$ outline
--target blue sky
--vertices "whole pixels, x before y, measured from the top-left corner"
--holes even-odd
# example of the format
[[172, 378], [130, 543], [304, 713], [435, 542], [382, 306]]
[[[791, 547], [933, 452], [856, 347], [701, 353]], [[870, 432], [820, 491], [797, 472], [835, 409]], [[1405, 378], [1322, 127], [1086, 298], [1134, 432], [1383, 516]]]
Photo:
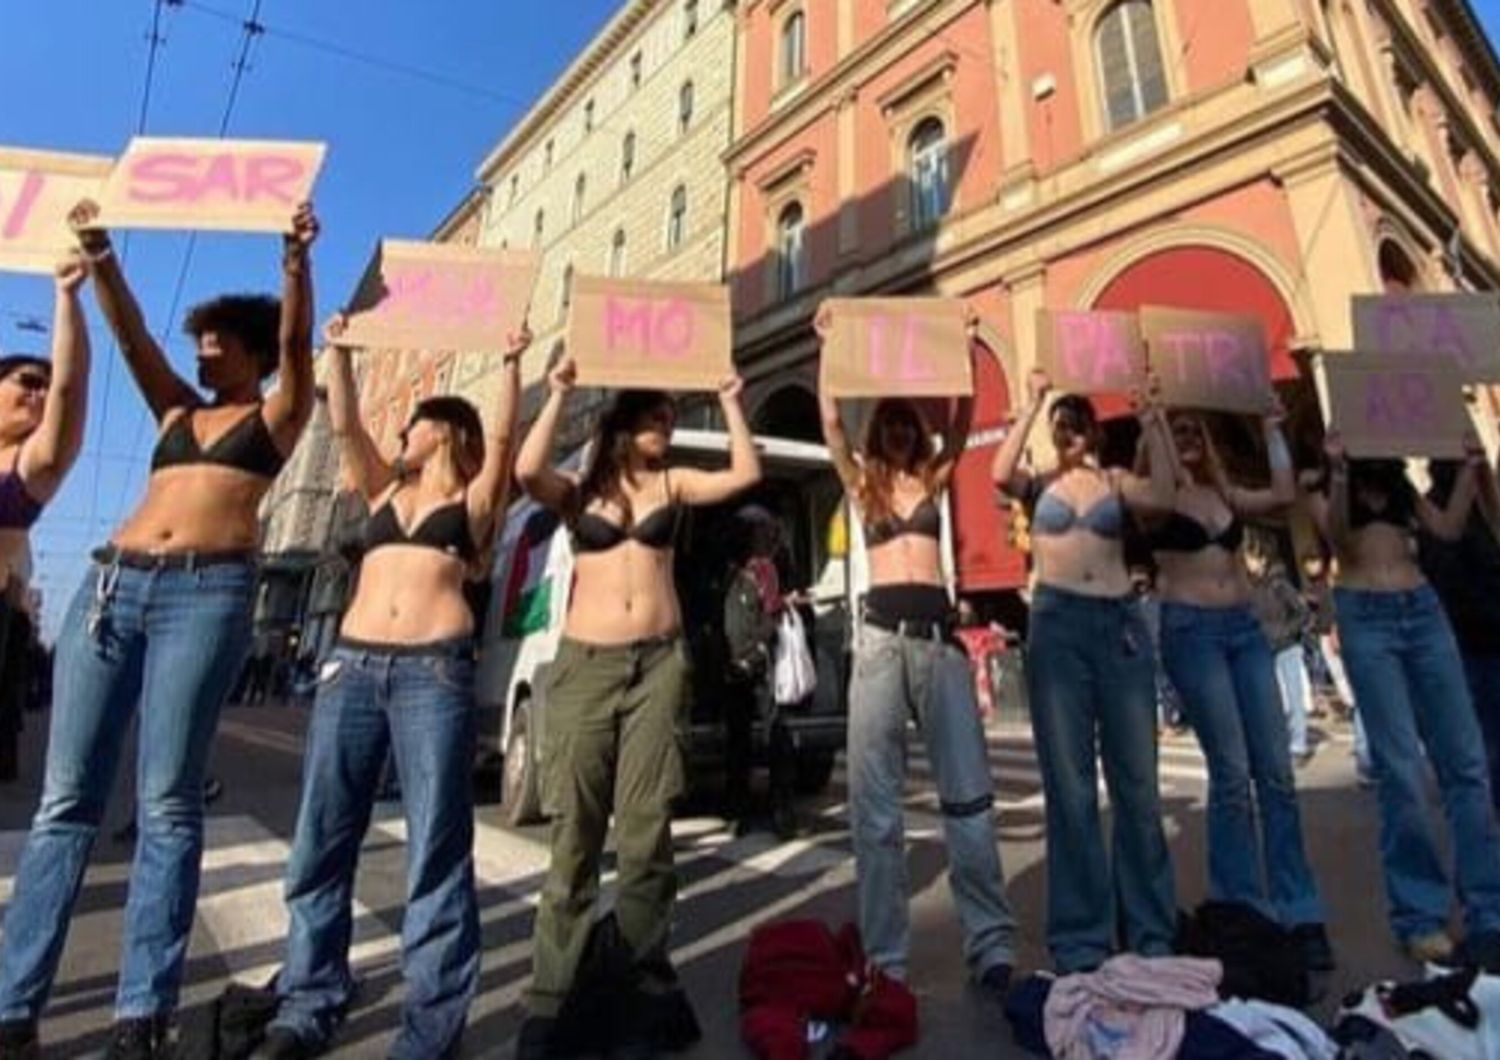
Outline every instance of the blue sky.
[[[232, 137], [327, 140], [331, 150], [316, 194], [325, 234], [317, 249], [319, 308], [323, 316], [348, 294], [380, 236], [423, 237], [470, 188], [477, 163], [613, 12], [621, 0], [260, 0], [258, 19], [268, 31], [255, 39], [228, 126]], [[117, 154], [139, 127], [155, 0], [0, 0], [0, 144], [104, 154]], [[140, 496], [153, 434], [143, 405], [92, 306], [95, 364], [84, 456], [33, 535], [50, 632], [79, 581], [90, 549], [103, 541]], [[215, 135], [223, 118], [243, 37], [240, 25], [257, 0], [184, 0], [164, 8], [144, 130], [153, 135]], [[206, 234], [197, 239], [174, 318], [169, 317], [189, 238], [175, 233], [140, 232], [129, 241], [128, 272], [154, 332], [169, 338], [169, 354], [191, 374], [192, 349], [178, 333], [185, 308], [225, 290], [276, 289], [278, 256], [275, 241], [264, 237]], [[39, 350], [48, 339], [24, 328], [27, 319], [51, 321], [51, 281], [0, 273], [0, 350]], [[1493, 40], [1500, 31], [1500, 0], [1475, 0]]]
[[[326, 140], [331, 148], [316, 194], [325, 230], [316, 252], [319, 313], [323, 316], [349, 293], [381, 235], [422, 238], [461, 199], [480, 160], [614, 11], [618, 0], [261, 0], [259, 20], [268, 30], [255, 40], [230, 119], [229, 134], [252, 138]], [[0, 144], [116, 155], [138, 128], [155, 0], [0, 0]], [[153, 435], [142, 401], [117, 356], [88, 294], [95, 358], [84, 456], [33, 534], [49, 632], [77, 586], [91, 548], [101, 543], [140, 497]], [[186, 0], [182, 7], [164, 6], [145, 129], [151, 135], [215, 135], [222, 120], [243, 35], [240, 26], [256, 0]], [[154, 332], [168, 335], [170, 356], [191, 375], [192, 348], [178, 333], [185, 308], [225, 290], [277, 289], [279, 252], [273, 238], [206, 233], [198, 238], [174, 319], [168, 319], [188, 240], [178, 233], [138, 232], [130, 238], [127, 271]], [[0, 350], [44, 351], [49, 338], [24, 329], [27, 318], [51, 323], [51, 281], [0, 273]], [[329, 46], [383, 61], [382, 66], [340, 55]], [[397, 72], [392, 64], [432, 76]]]

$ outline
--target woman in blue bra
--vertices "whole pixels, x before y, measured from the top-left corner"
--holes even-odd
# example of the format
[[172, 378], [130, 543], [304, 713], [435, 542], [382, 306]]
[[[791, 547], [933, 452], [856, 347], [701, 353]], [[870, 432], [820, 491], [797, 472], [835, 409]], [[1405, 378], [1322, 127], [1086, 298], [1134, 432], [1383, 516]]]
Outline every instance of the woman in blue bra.
[[[717, 395], [730, 441], [730, 467], [720, 472], [670, 467], [669, 454], [676, 416], [671, 396], [658, 391], [622, 391], [602, 415], [589, 445], [587, 466], [581, 477], [554, 469], [551, 454], [577, 369], [565, 360], [549, 374], [549, 395], [521, 450], [515, 473], [534, 500], [562, 517], [572, 537], [575, 568], [562, 639], [541, 690], [547, 719], [542, 757], [542, 804], [552, 819], [551, 861], [535, 925], [533, 977], [517, 1050], [521, 1059], [623, 1050], [685, 1049], [700, 1037], [697, 1021], [668, 959], [668, 934], [676, 887], [670, 824], [672, 802], [684, 789], [684, 765], [677, 737], [689, 670], [674, 576], [674, 542], [683, 508], [720, 504], [760, 481], [759, 457], [740, 403], [741, 380], [727, 380]], [[611, 814], [614, 819], [619, 883], [613, 916], [594, 925], [600, 870]], [[592, 965], [610, 968], [603, 982], [579, 982], [579, 965], [593, 934]]]
[[1468, 464], [1459, 472], [1447, 508], [1440, 509], [1410, 485], [1403, 460], [1347, 460], [1341, 439], [1331, 432], [1325, 442], [1325, 486], [1308, 496], [1316, 522], [1339, 562], [1334, 604], [1343, 658], [1368, 737], [1380, 809], [1382, 859], [1391, 931], [1410, 956], [1422, 962], [1450, 960], [1456, 946], [1447, 931], [1454, 891], [1433, 835], [1427, 808], [1429, 766], [1435, 771], [1447, 820], [1466, 932], [1464, 958], [1500, 973], [1500, 838], [1491, 806], [1485, 747], [1454, 635], [1439, 599], [1416, 563], [1415, 535], [1419, 527], [1449, 542], [1461, 536], [1477, 493], [1476, 467], [1485, 459], [1477, 439], [1471, 440]]
[[1313, 971], [1329, 971], [1334, 965], [1318, 888], [1306, 856], [1287, 732], [1270, 644], [1251, 606], [1251, 587], [1241, 553], [1245, 520], [1267, 518], [1284, 512], [1295, 500], [1294, 472], [1278, 409], [1263, 418], [1262, 433], [1271, 472], [1269, 488], [1246, 488], [1230, 482], [1201, 416], [1175, 411], [1168, 417], [1179, 468], [1175, 507], [1166, 516], [1143, 521], [1158, 568], [1157, 586], [1162, 602], [1161, 657], [1205, 754], [1209, 772], [1208, 821], [1208, 866], [1210, 898], [1250, 905], [1293, 931]]
[[[1116, 911], [1123, 913], [1123, 949], [1149, 957], [1171, 954], [1175, 930], [1174, 882], [1160, 815], [1155, 717], [1156, 697], [1153, 651], [1143, 615], [1134, 601], [1122, 540], [1127, 512], [1149, 515], [1171, 511], [1174, 494], [1170, 444], [1160, 412], [1148, 399], [1140, 409], [1143, 442], [1152, 462], [1150, 478], [1099, 465], [1100, 428], [1089, 400], [1072, 394], [1059, 398], [1048, 413], [1057, 469], [1040, 475], [1021, 469], [1022, 456], [1051, 384], [1039, 370], [1029, 378], [1029, 397], [995, 456], [992, 476], [1002, 490], [1030, 506], [1034, 580], [1027, 659], [1032, 722], [1047, 800], [1047, 942], [1059, 973], [1093, 970], [1116, 951]], [[1096, 759], [1101, 757], [1113, 812], [1113, 858], [1107, 857], [1099, 814]]]
[[[949, 488], [972, 423], [973, 398], [959, 400], [939, 450], [913, 401], [888, 398], [876, 403], [858, 451], [851, 445], [834, 398], [820, 395], [824, 436], [853, 511], [862, 522], [870, 585], [863, 599], [849, 692], [848, 770], [851, 825], [857, 870], [859, 927], [869, 959], [891, 978], [907, 979], [910, 941], [904, 811], [908, 721], [918, 722], [934, 773], [950, 864], [950, 885], [964, 930], [964, 955], [973, 981], [997, 1002], [1007, 993], [1016, 954], [1016, 925], [1008, 903], [997, 841], [992, 773], [968, 658], [954, 636], [954, 615], [943, 571], [941, 499]], [[819, 315], [819, 332], [826, 333], [826, 319]]]
[[26, 606], [29, 531], [58, 489], [81, 449], [86, 413], [90, 351], [79, 294], [88, 273], [85, 261], [75, 253], [56, 267], [52, 359], [18, 355], [0, 357], [0, 496], [0, 783], [14, 780], [17, 774], [17, 741], [21, 728], [21, 696], [17, 693], [26, 663], [20, 654], [29, 649], [31, 619]]
[[451, 1056], [457, 1049], [480, 976], [480, 935], [472, 857], [474, 808], [470, 775], [477, 748], [473, 694], [475, 620], [464, 597], [465, 582], [479, 576], [508, 496], [518, 402], [520, 360], [532, 337], [523, 329], [504, 353], [495, 413], [487, 438], [478, 410], [461, 398], [441, 395], [418, 403], [401, 435], [402, 449], [394, 461], [385, 459], [361, 421], [350, 350], [337, 342], [345, 323], [339, 316], [327, 328], [330, 417], [352, 485], [371, 507], [358, 586], [341, 623], [338, 643], [320, 670], [305, 754], [301, 806], [285, 884], [290, 923], [285, 963], [276, 984], [280, 1005], [257, 1058], [295, 1060], [324, 1053], [353, 998], [355, 981], [348, 962], [356, 865], [388, 751], [394, 754], [407, 826], [408, 888], [403, 927], [402, 972], [407, 984], [400, 1032], [387, 1055], [403, 1060]]
[[[139, 705], [138, 836], [124, 917], [123, 953], [109, 1057], [159, 1057], [166, 1051], [196, 904], [203, 831], [204, 773], [219, 713], [243, 662], [251, 639], [259, 505], [310, 416], [314, 402], [309, 249], [319, 229], [310, 207], [302, 206], [283, 242], [283, 297], [226, 296], [191, 309], [184, 324], [197, 349], [198, 382], [210, 393], [207, 398], [176, 373], [146, 325], [92, 204], [82, 202], [70, 217], [95, 279], [94, 290], [132, 374], [162, 429], [144, 499], [91, 566], [63, 621], [56, 646], [56, 679], [44, 790], [20, 864], [0, 950], [0, 1038], [32, 1039], [62, 953], [65, 935], [132, 715]], [[262, 385], [274, 373], [280, 385], [263, 400]]]

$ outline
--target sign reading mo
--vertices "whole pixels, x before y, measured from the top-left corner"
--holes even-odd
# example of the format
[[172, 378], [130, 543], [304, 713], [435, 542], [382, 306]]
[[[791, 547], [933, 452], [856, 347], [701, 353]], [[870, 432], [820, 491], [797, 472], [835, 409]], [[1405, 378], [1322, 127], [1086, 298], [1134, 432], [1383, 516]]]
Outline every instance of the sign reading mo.
[[635, 387], [682, 390], [716, 389], [733, 371], [729, 289], [721, 285], [663, 283], [578, 276], [572, 289], [567, 348], [578, 367], [580, 386], [631, 388]]

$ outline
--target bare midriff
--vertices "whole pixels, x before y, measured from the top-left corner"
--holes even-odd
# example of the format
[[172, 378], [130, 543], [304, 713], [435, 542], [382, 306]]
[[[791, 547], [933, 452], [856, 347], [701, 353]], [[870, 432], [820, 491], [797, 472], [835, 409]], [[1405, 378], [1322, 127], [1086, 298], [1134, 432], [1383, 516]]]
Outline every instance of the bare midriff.
[[258, 546], [258, 506], [271, 484], [271, 479], [219, 465], [195, 464], [161, 469], [150, 476], [144, 499], [126, 523], [110, 539], [116, 547], [130, 551], [157, 553], [253, 551]]
[[1160, 600], [1209, 609], [1227, 609], [1249, 604], [1251, 591], [1247, 572], [1238, 554], [1212, 545], [1196, 552], [1155, 552], [1158, 567], [1157, 588]]
[[356, 592], [340, 628], [341, 636], [370, 643], [419, 645], [466, 637], [474, 632], [474, 618], [462, 591], [468, 568], [462, 560], [430, 548], [401, 544], [381, 546], [367, 553], [362, 562]]
[[1415, 590], [1426, 583], [1413, 554], [1414, 542], [1410, 532], [1387, 524], [1374, 523], [1357, 530], [1351, 529], [1347, 545], [1340, 551], [1337, 584], [1341, 588], [1370, 591], [1399, 592]]
[[1109, 598], [1121, 597], [1132, 591], [1120, 540], [1100, 536], [1087, 529], [1074, 529], [1060, 535], [1031, 535], [1036, 584], [1082, 595]]
[[878, 546], [867, 547], [870, 586], [909, 584], [943, 585], [940, 544], [932, 538], [917, 534], [903, 534]]
[[673, 551], [652, 549], [633, 541], [627, 541], [607, 551], [576, 555], [573, 590], [563, 634], [571, 640], [602, 646], [616, 646], [675, 635], [681, 629], [681, 615], [674, 582]]

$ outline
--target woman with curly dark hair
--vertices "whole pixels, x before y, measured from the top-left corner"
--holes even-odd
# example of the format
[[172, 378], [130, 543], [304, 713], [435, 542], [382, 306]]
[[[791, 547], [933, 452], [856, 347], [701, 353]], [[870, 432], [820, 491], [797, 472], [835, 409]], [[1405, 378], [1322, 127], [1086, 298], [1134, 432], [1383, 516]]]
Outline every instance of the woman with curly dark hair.
[[[74, 905], [131, 719], [139, 703], [138, 836], [124, 920], [123, 954], [109, 1057], [165, 1056], [195, 909], [202, 847], [205, 765], [220, 711], [245, 657], [251, 632], [259, 506], [310, 416], [314, 399], [311, 340], [312, 297], [309, 249], [319, 230], [310, 206], [299, 208], [283, 252], [283, 299], [229, 295], [193, 309], [185, 325], [197, 346], [198, 381], [209, 393], [207, 398], [177, 374], [148, 330], [92, 203], [82, 203], [70, 219], [93, 270], [100, 307], [160, 428], [144, 500], [98, 552], [63, 621], [56, 653], [56, 685], [44, 789], [19, 868], [0, 953], [0, 1056], [28, 1056], [57, 969]], [[262, 385], [278, 374], [277, 391], [263, 399]]]
[[[522, 486], [537, 502], [563, 517], [574, 539], [574, 580], [561, 644], [546, 681], [548, 729], [543, 751], [543, 802], [552, 816], [551, 862], [535, 927], [533, 980], [517, 1053], [524, 1058], [569, 1055], [570, 1039], [593, 1033], [608, 1045], [680, 1049], [698, 1038], [697, 1025], [667, 957], [667, 939], [676, 886], [670, 830], [671, 803], [684, 789], [685, 769], [676, 733], [690, 671], [673, 568], [676, 533], [683, 508], [719, 504], [757, 483], [760, 461], [740, 402], [741, 380], [727, 379], [718, 395], [730, 441], [730, 467], [715, 471], [673, 467], [668, 458], [677, 411], [668, 393], [632, 389], [618, 393], [594, 432], [587, 469], [579, 477], [552, 468], [552, 448], [577, 369], [566, 360], [549, 374], [550, 394], [522, 447], [515, 472]], [[614, 816], [619, 880], [613, 920], [618, 929], [622, 981], [609, 984], [618, 1019], [605, 1028], [559, 1018], [574, 991], [591, 928], [610, 816]]]

